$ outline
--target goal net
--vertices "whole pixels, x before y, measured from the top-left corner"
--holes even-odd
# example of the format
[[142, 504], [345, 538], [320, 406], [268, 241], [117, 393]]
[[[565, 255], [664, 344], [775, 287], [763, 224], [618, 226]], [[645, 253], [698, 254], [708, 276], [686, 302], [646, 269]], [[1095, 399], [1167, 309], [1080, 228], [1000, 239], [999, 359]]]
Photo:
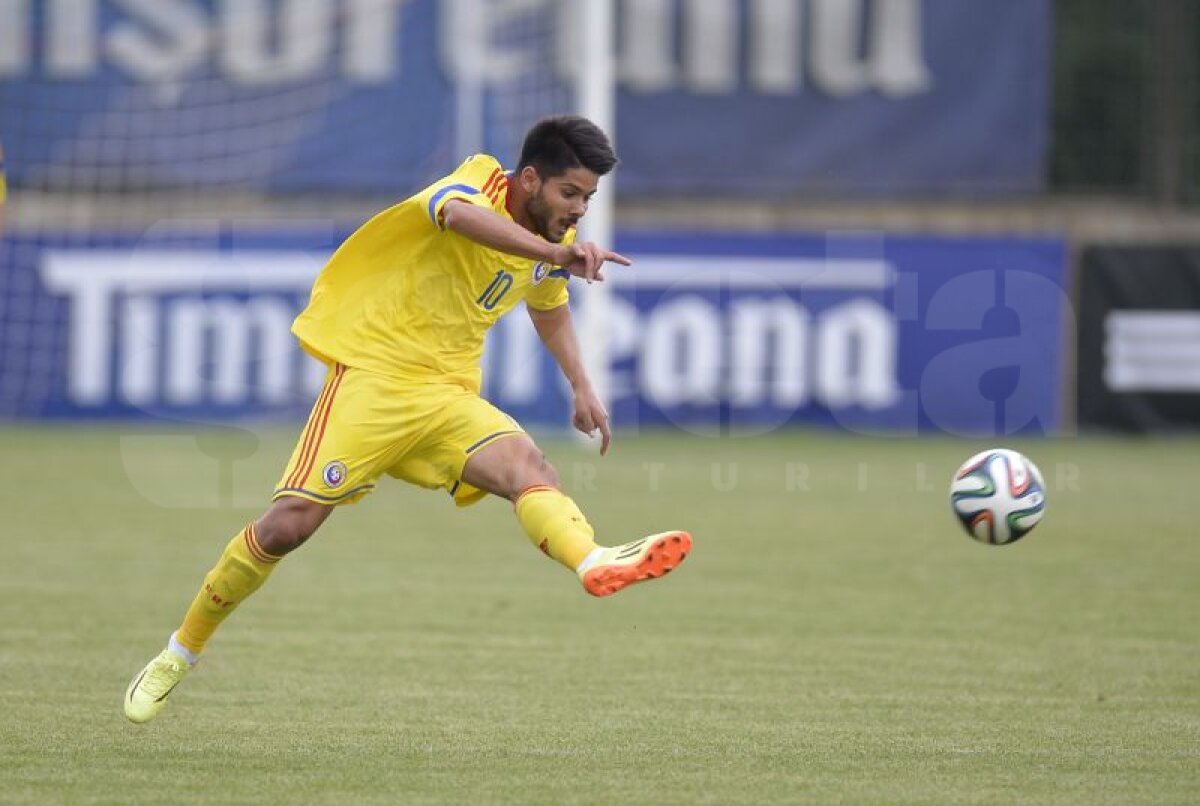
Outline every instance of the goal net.
[[[524, 131], [540, 116], [580, 110], [571, 62], [580, 0], [182, 0], [169, 4], [91, 0], [0, 0], [0, 134], [10, 189], [0, 250], [0, 417], [153, 415], [186, 420], [293, 415], [306, 409], [321, 375], [288, 341], [286, 323], [306, 298], [312, 277], [341, 239], [367, 216], [452, 169], [467, 151], [488, 150], [507, 164], [515, 160]], [[528, 383], [488, 389], [515, 402], [516, 416], [544, 417], [541, 372], [527, 369]], [[504, 352], [512, 363], [524, 360], [511, 344], [493, 344], [488, 353]], [[500, 342], [525, 339], [505, 329]]]

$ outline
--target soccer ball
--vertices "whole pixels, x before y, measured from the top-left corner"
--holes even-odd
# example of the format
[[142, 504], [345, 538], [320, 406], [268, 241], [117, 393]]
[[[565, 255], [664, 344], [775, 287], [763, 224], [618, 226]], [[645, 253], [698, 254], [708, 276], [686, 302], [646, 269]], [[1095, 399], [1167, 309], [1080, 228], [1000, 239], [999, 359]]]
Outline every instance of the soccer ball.
[[1032, 530], [1042, 517], [1045, 507], [1045, 484], [1040, 471], [1028, 458], [1015, 451], [1004, 449], [990, 449], [972, 456], [963, 463], [955, 474], [951, 484], [950, 495], [953, 511], [971, 537], [983, 543], [999, 545], [1015, 542]]

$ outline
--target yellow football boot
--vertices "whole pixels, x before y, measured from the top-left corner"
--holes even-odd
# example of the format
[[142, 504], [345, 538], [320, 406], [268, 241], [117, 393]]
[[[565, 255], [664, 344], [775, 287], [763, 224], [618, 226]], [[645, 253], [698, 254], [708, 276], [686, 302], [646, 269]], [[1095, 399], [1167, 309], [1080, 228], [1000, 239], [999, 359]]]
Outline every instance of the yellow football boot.
[[127, 690], [124, 703], [124, 711], [127, 718], [136, 723], [144, 723], [155, 717], [164, 707], [166, 698], [190, 671], [191, 666], [183, 656], [168, 647], [149, 663], [132, 681]]

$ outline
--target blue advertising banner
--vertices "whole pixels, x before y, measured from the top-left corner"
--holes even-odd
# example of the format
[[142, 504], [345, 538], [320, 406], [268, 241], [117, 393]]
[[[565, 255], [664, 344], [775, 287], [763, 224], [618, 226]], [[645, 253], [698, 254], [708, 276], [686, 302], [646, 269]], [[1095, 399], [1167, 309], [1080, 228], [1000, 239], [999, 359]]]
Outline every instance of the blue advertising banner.
[[[633, 269], [617, 274], [608, 310], [614, 422], [624, 428], [671, 426], [702, 432], [763, 432], [779, 426], [806, 424], [864, 432], [1000, 435], [1052, 433], [1058, 428], [1065, 317], [1069, 315], [1064, 245], [1059, 240], [655, 235], [626, 234], [617, 245], [636, 260]], [[14, 259], [0, 286], [0, 320], [5, 323], [0, 355], [0, 415], [27, 418], [149, 418], [196, 422], [302, 417], [314, 400], [324, 369], [302, 353], [287, 330], [325, 260], [345, 233], [320, 228], [299, 235], [219, 229], [209, 234], [154, 232], [136, 239], [119, 236], [18, 238], [10, 243]], [[506, 317], [490, 334], [484, 369], [485, 395], [528, 426], [565, 426], [568, 402], [563, 383], [525, 316]]]
[[[40, 188], [105, 189], [240, 187], [281, 192], [354, 191], [404, 195], [457, 164], [463, 148], [480, 147], [511, 163], [527, 126], [540, 115], [573, 110], [574, 74], [581, 68], [567, 0], [479, 1], [486, 25], [466, 25], [467, 0], [277, 0], [270, 2], [63, 0], [0, 2], [0, 130], [15, 185]], [[622, 193], [782, 195], [842, 193], [1025, 192], [1041, 187], [1046, 140], [1051, 12], [1049, 0], [621, 0], [618, 4], [617, 141], [624, 162], [618, 178]], [[462, 88], [470, 64], [482, 71], [477, 98]]]
[[[1041, 188], [1047, 137], [1052, 11], [1048, 0], [816, 0], [812, 2], [686, 3], [684, 34], [673, 41], [674, 32], [659, 31], [660, 42], [675, 41], [679, 58], [645, 69], [655, 47], [646, 44], [646, 57], [631, 60], [628, 74], [647, 78], [627, 83], [618, 103], [618, 141], [626, 169], [621, 176], [621, 190], [628, 193], [723, 193], [783, 195], [840, 193], [1025, 192]], [[640, 43], [656, 34], [643, 31], [631, 40]]]
[[620, 247], [638, 258], [629, 282], [616, 297], [613, 333], [614, 412], [617, 422], [756, 432], [787, 424], [813, 424], [863, 432], [993, 435], [1054, 433], [1059, 424], [1063, 321], [1069, 313], [1064, 243], [1056, 239], [878, 237], [812, 237], [713, 236], [697, 235], [623, 237]]

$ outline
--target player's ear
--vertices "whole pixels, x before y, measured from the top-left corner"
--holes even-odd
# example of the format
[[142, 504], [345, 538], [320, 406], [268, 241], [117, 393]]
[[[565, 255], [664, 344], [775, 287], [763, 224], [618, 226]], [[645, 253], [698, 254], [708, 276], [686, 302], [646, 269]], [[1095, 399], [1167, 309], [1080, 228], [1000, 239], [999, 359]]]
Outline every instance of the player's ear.
[[520, 172], [518, 176], [519, 181], [523, 190], [528, 193], [536, 193], [540, 186], [542, 180], [535, 167], [531, 165], [526, 165]]

